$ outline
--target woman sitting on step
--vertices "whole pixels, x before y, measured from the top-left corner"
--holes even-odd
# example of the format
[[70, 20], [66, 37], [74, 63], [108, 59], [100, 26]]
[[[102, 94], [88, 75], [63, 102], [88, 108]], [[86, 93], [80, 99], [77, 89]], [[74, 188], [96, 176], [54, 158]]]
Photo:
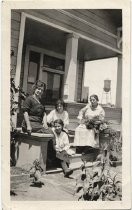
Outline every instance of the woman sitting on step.
[[81, 152], [87, 153], [91, 147], [92, 148], [98, 149], [99, 147], [99, 125], [104, 121], [105, 113], [103, 109], [98, 103], [99, 100], [97, 95], [92, 95], [91, 94], [90, 99], [91, 104], [87, 104], [84, 108], [80, 110], [78, 117], [80, 125], [77, 127], [75, 131], [74, 144], [77, 148], [77, 149], [81, 149]]
[[67, 111], [65, 109], [65, 104], [63, 100], [62, 99], [58, 99], [60, 100], [57, 100], [55, 105], [55, 109], [50, 112], [47, 116], [47, 120], [48, 124], [52, 127], [54, 126], [54, 121], [57, 119], [61, 119], [63, 121], [64, 125], [64, 129], [67, 133], [68, 131], [69, 119], [69, 115]]
[[69, 156], [74, 154], [74, 151], [70, 149], [70, 146], [68, 136], [64, 130], [63, 131], [64, 124], [62, 120], [60, 119], [58, 119], [54, 121], [54, 126], [53, 131], [55, 135], [56, 142], [55, 144], [56, 156], [59, 160], [61, 164], [62, 170], [63, 168], [64, 175], [65, 177], [69, 177], [73, 172], [74, 171], [69, 168]]

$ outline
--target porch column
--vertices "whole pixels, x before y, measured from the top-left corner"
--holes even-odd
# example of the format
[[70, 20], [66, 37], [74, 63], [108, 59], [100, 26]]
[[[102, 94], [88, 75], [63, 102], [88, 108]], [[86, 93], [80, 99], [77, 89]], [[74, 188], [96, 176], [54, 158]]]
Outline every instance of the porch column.
[[122, 55], [119, 55], [118, 58], [118, 63], [117, 76], [117, 80], [116, 95], [116, 107], [122, 107]]
[[[24, 39], [25, 25], [26, 17], [24, 13], [22, 13], [21, 16], [20, 30], [19, 37], [18, 45], [17, 60], [16, 68], [15, 81], [15, 85], [17, 88], [20, 84], [21, 67], [22, 59], [22, 55], [23, 45]], [[15, 129], [17, 126], [17, 112], [15, 112], [15, 113], [12, 117], [12, 121], [14, 125]], [[19, 93], [16, 93], [15, 96], [15, 101], [17, 101], [18, 103]]]
[[78, 43], [78, 39], [79, 37], [75, 34], [68, 34], [67, 38], [66, 49], [65, 69], [64, 84], [64, 91], [63, 96], [64, 94], [64, 100], [68, 102], [74, 102], [76, 99], [76, 93], [77, 93], [76, 89], [77, 71], [77, 59]]

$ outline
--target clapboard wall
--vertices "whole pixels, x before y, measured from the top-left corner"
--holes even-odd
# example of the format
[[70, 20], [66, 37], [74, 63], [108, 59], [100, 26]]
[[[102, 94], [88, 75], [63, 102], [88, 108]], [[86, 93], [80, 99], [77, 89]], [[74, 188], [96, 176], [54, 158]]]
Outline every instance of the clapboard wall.
[[11, 57], [11, 69], [12, 69], [11, 73], [11, 77], [14, 77], [15, 76], [16, 68], [17, 60], [18, 44], [19, 40], [20, 26], [21, 16], [21, 12], [12, 10], [11, 13], [11, 50], [13, 50], [14, 54], [15, 55]]

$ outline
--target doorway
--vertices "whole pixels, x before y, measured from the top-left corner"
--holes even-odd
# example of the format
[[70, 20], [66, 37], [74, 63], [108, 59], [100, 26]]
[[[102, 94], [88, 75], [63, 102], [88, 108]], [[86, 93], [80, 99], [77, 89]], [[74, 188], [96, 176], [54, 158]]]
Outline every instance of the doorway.
[[32, 94], [32, 85], [37, 81], [35, 80], [40, 80], [46, 84], [46, 90], [43, 95], [42, 98], [42, 104], [45, 105], [54, 105], [57, 99], [62, 97], [62, 90], [63, 84], [64, 70], [65, 60], [54, 55], [51, 56], [50, 53], [42, 49], [30, 46], [27, 46], [25, 61], [24, 75], [23, 84], [23, 88], [29, 95]]

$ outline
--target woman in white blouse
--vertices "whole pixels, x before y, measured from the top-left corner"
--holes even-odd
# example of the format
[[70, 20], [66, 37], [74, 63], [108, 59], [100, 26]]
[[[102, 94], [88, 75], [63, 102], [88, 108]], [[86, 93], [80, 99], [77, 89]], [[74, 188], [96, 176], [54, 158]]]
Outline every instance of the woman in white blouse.
[[77, 118], [79, 119], [79, 123], [80, 125], [76, 128], [75, 132], [74, 145], [77, 146], [89, 146], [93, 148], [99, 148], [99, 135], [96, 135], [96, 129], [92, 127], [88, 126], [90, 127], [87, 126], [87, 121], [90, 120], [96, 119], [96, 123], [100, 123], [104, 120], [105, 114], [105, 113], [103, 109], [98, 103], [99, 100], [97, 95], [91, 95], [90, 98], [90, 103], [92, 104], [88, 104], [82, 109], [81, 109]]
[[47, 116], [47, 120], [48, 124], [52, 125], [51, 126], [53, 125], [55, 120], [60, 119], [63, 121], [64, 125], [64, 128], [67, 132], [69, 123], [69, 117], [68, 113], [65, 109], [65, 104], [63, 100], [59, 99], [59, 101], [58, 99], [55, 105], [55, 109], [50, 112]]

